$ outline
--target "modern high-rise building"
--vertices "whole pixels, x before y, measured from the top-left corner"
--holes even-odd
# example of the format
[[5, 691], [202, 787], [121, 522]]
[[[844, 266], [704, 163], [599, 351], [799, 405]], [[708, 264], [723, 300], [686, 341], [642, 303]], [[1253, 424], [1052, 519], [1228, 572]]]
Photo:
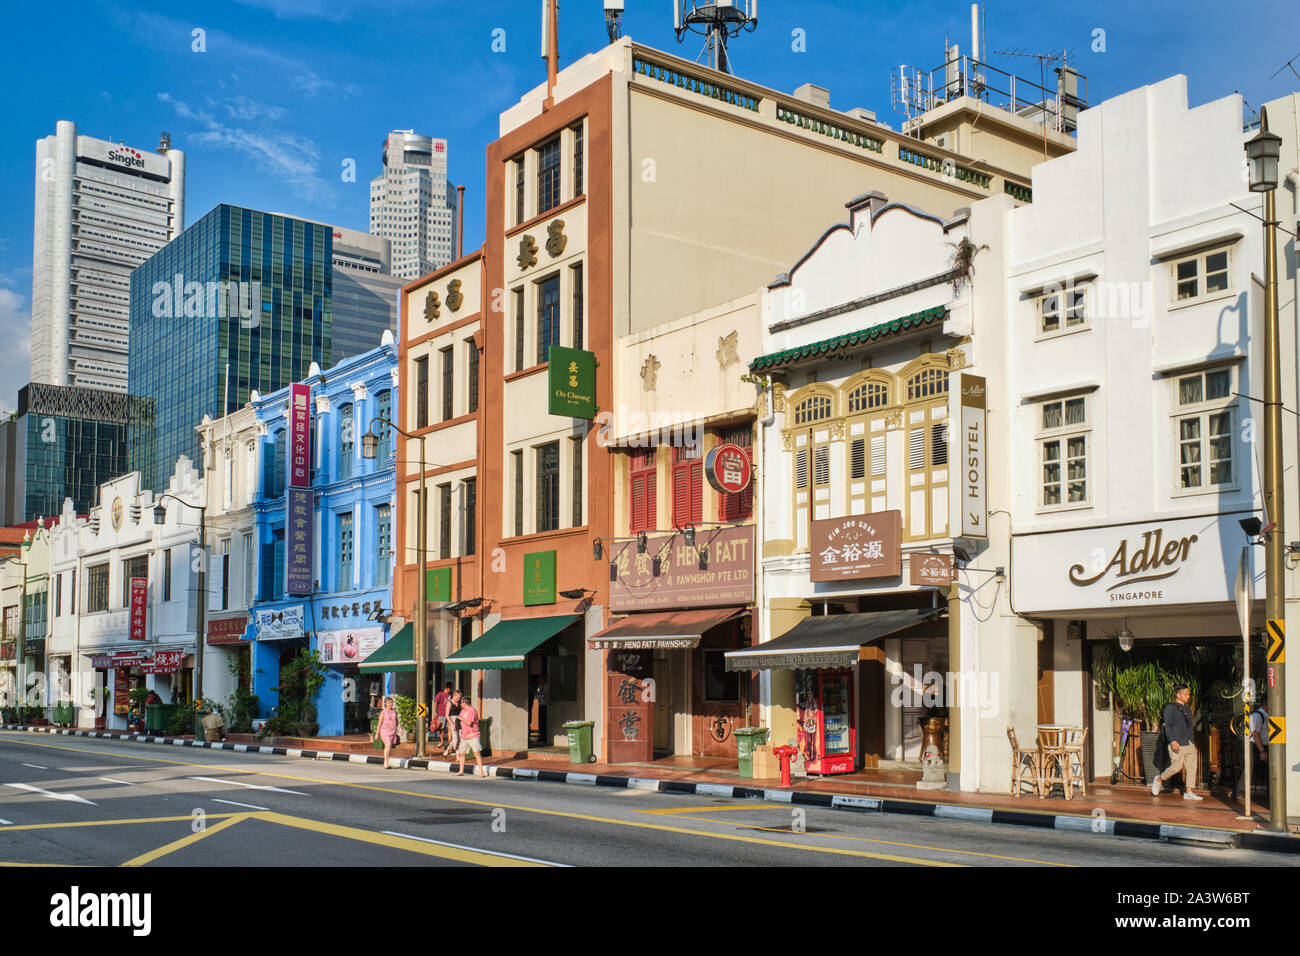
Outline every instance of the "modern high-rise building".
[[184, 153], [170, 147], [170, 138], [164, 132], [156, 153], [78, 134], [74, 122], [58, 121], [55, 134], [37, 141], [33, 267], [31, 381], [126, 392], [130, 272], [179, 234], [184, 226]]
[[390, 239], [392, 246], [392, 274], [407, 280], [420, 277], [451, 262], [455, 254], [456, 200], [447, 178], [447, 141], [418, 135], [412, 130], [398, 130], [390, 133], [383, 144], [383, 172], [370, 182], [370, 233]]
[[0, 522], [6, 526], [61, 514], [65, 499], [71, 499], [76, 513], [85, 514], [95, 505], [98, 486], [113, 477], [138, 469], [151, 458], [154, 427], [152, 401], [108, 390], [34, 382], [19, 390], [17, 415], [0, 425]]
[[332, 361], [336, 363], [376, 348], [385, 329], [397, 335], [397, 299], [404, 281], [391, 272], [390, 240], [351, 229], [333, 226], [332, 283], [334, 311], [332, 333]]
[[266, 393], [307, 377], [312, 362], [326, 368], [331, 363], [333, 315], [332, 291], [334, 227], [221, 203], [132, 273], [130, 287], [131, 342], [129, 384], [131, 394], [151, 398], [155, 403], [157, 429], [154, 462], [142, 469], [145, 487], [161, 489], [171, 474], [178, 455], [203, 460], [194, 430], [206, 414], [217, 418], [243, 406], [254, 389]]

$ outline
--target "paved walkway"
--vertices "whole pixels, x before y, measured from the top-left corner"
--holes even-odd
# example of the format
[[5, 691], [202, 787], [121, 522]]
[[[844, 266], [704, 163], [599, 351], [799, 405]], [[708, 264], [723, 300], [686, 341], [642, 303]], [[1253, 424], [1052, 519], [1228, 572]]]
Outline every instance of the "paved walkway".
[[[910, 769], [885, 769], [792, 781], [791, 790], [865, 797], [883, 797], [934, 804], [963, 805], [974, 807], [1096, 817], [1103, 813], [1108, 819], [1250, 831], [1266, 827], [1268, 820], [1266, 793], [1258, 793], [1252, 805], [1253, 820], [1236, 820], [1245, 807], [1232, 799], [1230, 789], [1216, 787], [1198, 792], [1205, 799], [1197, 803], [1185, 802], [1179, 789], [1154, 798], [1147, 787], [1131, 785], [1090, 784], [1087, 797], [1076, 792], [1071, 800], [1065, 800], [1058, 787], [1056, 795], [1046, 798], [948, 790], [918, 790], [915, 785], [921, 774]], [[484, 763], [515, 769], [560, 770], [692, 783], [712, 783], [772, 789], [780, 786], [779, 777], [752, 779], [740, 778], [735, 760], [692, 757], [672, 757], [649, 763], [576, 765], [547, 753], [540, 759], [525, 752], [510, 751], [486, 757]], [[225, 739], [236, 743], [263, 744], [326, 751], [378, 753], [367, 735], [308, 738], [267, 738], [232, 734]], [[416, 746], [410, 742], [394, 749], [394, 756], [413, 757]], [[428, 748], [432, 762], [455, 762], [454, 758], [441, 757], [432, 742]], [[1300, 829], [1300, 820], [1292, 820], [1292, 830]]]

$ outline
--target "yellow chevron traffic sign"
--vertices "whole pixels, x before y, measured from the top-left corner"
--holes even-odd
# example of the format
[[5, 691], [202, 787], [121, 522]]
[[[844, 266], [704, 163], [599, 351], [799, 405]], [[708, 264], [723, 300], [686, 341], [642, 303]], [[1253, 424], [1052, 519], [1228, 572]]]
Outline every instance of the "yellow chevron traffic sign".
[[1267, 742], [1270, 744], [1282, 744], [1286, 743], [1285, 727], [1285, 716], [1270, 716], [1268, 719], [1268, 738]]
[[1267, 623], [1268, 637], [1269, 641], [1266, 659], [1267, 663], [1285, 663], [1285, 621], [1280, 619], [1269, 619]]
[[427, 704], [423, 703], [419, 703], [417, 706], [417, 715], [420, 719], [426, 717], [428, 714]]

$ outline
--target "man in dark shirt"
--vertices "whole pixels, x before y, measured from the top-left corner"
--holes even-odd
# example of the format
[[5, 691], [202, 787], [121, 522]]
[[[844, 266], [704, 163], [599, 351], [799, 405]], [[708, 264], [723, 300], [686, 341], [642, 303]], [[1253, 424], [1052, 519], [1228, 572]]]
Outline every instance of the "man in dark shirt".
[[1197, 755], [1193, 740], [1193, 715], [1188, 705], [1190, 698], [1190, 689], [1185, 685], [1180, 685], [1175, 692], [1175, 700], [1164, 707], [1162, 721], [1169, 748], [1170, 764], [1163, 772], [1155, 777], [1152, 784], [1152, 794], [1159, 796], [1163, 782], [1181, 771], [1185, 776], [1184, 800], [1197, 801], [1203, 800], [1191, 790], [1196, 782]]

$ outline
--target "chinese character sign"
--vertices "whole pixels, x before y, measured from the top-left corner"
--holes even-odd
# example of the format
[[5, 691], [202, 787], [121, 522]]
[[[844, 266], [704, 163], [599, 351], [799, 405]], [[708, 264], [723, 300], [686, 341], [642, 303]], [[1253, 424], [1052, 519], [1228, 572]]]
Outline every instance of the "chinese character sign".
[[130, 601], [129, 632], [129, 639], [141, 641], [146, 640], [147, 592], [147, 578], [132, 577], [130, 581], [129, 597]]
[[653, 757], [653, 651], [621, 650], [607, 651], [606, 664], [606, 715], [608, 730], [608, 750], [610, 762], [643, 761]]
[[595, 380], [596, 355], [592, 352], [553, 345], [548, 349], [548, 414], [591, 420], [596, 414]]
[[308, 488], [289, 488], [286, 493], [285, 568], [285, 592], [291, 596], [310, 595], [313, 591], [312, 562], [313, 510], [312, 491]]
[[750, 483], [752, 476], [752, 465], [749, 456], [743, 448], [735, 444], [728, 443], [717, 446], [707, 454], [705, 462], [705, 475], [711, 486], [721, 494], [732, 494], [742, 492]]
[[304, 384], [295, 384], [290, 385], [290, 432], [287, 468], [288, 472], [287, 479], [289, 487], [304, 488], [310, 485], [310, 472], [311, 437], [310, 428], [310, 387]]
[[887, 511], [878, 513], [814, 521], [812, 525], [811, 546], [811, 581], [822, 581], [901, 576], [901, 511]]

